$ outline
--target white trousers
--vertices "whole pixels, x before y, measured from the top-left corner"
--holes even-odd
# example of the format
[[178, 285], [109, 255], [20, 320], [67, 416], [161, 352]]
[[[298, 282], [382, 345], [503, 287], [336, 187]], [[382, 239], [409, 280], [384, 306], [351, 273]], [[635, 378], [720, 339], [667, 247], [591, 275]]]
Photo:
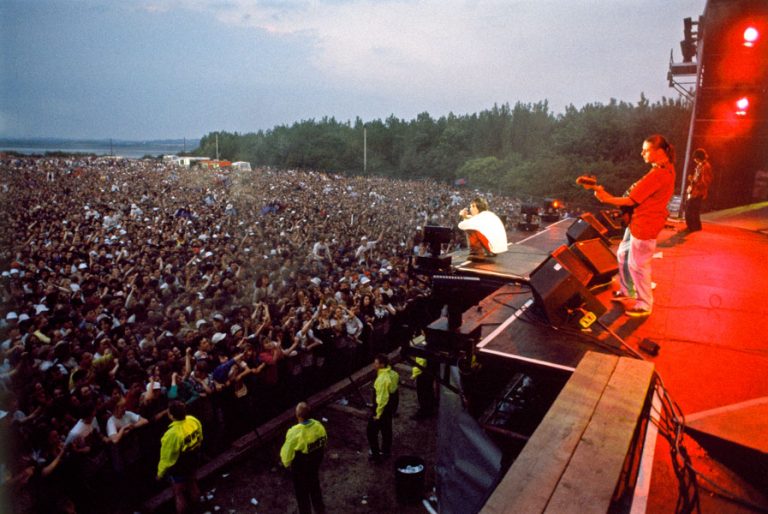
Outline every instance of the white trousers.
[[621, 292], [636, 299], [636, 307], [651, 311], [653, 304], [652, 277], [651, 266], [656, 247], [656, 239], [641, 240], [633, 237], [627, 228], [623, 239], [619, 246], [617, 255], [618, 259], [620, 287]]

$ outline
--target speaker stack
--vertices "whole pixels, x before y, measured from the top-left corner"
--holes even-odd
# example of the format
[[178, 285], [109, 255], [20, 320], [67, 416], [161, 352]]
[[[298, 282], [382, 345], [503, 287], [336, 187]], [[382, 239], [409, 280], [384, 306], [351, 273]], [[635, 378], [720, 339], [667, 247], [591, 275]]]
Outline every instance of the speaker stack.
[[609, 210], [605, 209], [598, 212], [595, 217], [607, 230], [606, 236], [609, 238], [621, 237], [624, 232], [625, 226], [622, 212], [618, 209], [611, 209]]
[[[606, 307], [600, 303], [581, 281], [563, 264], [557, 259], [569, 259], [573, 257], [567, 251], [560, 251], [557, 257], [551, 256], [530, 275], [530, 282], [536, 306], [551, 325], [560, 327], [569, 326], [587, 328], [598, 318], [606, 312]], [[585, 276], [581, 276], [582, 282]]]
[[608, 309], [594, 296], [591, 290], [607, 285], [618, 271], [617, 259], [607, 240], [608, 229], [597, 220], [592, 214], [586, 213], [576, 220], [567, 231], [568, 245], [563, 245], [553, 251], [548, 259], [531, 273], [530, 280], [536, 307], [553, 326], [580, 326], [585, 329]]

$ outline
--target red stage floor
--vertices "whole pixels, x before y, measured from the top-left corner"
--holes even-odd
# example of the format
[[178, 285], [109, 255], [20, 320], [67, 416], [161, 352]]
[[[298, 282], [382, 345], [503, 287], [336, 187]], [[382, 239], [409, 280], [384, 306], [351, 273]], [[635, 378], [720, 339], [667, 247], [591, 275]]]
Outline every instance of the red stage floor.
[[[703, 231], [685, 235], [669, 228], [662, 232], [653, 266], [654, 280], [657, 284], [653, 315], [641, 321], [624, 316], [616, 303], [603, 319], [636, 350], [641, 339], [648, 338], [660, 344], [660, 353], [654, 357], [644, 354], [646, 359], [653, 362], [666, 387], [685, 415], [695, 419], [697, 413], [719, 408], [721, 412], [739, 412], [738, 404], [745, 402], [760, 419], [749, 425], [737, 421], [721, 423], [724, 435], [736, 440], [751, 441], [752, 447], [763, 447], [768, 434], [768, 409], [754, 410], [768, 394], [768, 235], [759, 231], [768, 227], [765, 204], [751, 209], [740, 209], [735, 217], [732, 213], [714, 214], [706, 218]], [[740, 477], [748, 475], [734, 473], [687, 436], [685, 440], [696, 470], [726, 487], [739, 497], [768, 510], [768, 495]], [[678, 493], [668, 445], [664, 439], [659, 438], [655, 449], [647, 512], [658, 513], [673, 512]], [[702, 513], [757, 512], [754, 508], [725, 500], [701, 490]], [[604, 304], [610, 303], [607, 290], [599, 295]], [[712, 488], [704, 479], [699, 485]]]
[[[596, 296], [609, 310], [599, 319], [655, 367], [669, 394], [686, 417], [690, 417], [692, 430], [683, 439], [699, 478], [701, 512], [707, 513], [768, 512], [768, 383], [768, 202], [704, 216], [704, 231], [688, 234], [678, 232], [685, 224], [673, 222], [661, 233], [654, 261], [655, 303], [652, 315], [644, 320], [624, 316], [622, 305], [610, 302], [610, 293], [616, 286], [605, 288]], [[546, 344], [521, 332], [525, 324], [516, 323], [491, 342], [485, 339], [478, 346], [482, 351], [524, 359], [542, 359], [574, 367], [585, 350], [577, 344], [554, 345], [551, 333], [543, 335]], [[676, 513], [679, 482], [674, 472], [669, 445], [660, 435], [650, 447], [652, 464], [645, 463], [642, 474], [646, 479], [650, 472], [650, 484], [639, 485], [637, 490], [644, 499], [633, 512]], [[537, 252], [546, 254], [565, 242], [565, 232], [573, 221], [563, 220], [545, 231], [510, 246], [510, 258], [520, 260], [521, 251], [511, 251], [520, 245], [529, 245], [531, 261]], [[640, 350], [640, 342], [647, 338], [659, 345], [660, 351], [655, 357]], [[528, 266], [527, 272], [510, 268], [509, 277], [528, 276], [533, 264], [524, 259], [517, 268]], [[463, 263], [461, 267], [465, 273], [486, 274], [485, 267]], [[506, 271], [505, 260], [486, 265], [496, 275]], [[545, 349], [555, 351], [557, 359], [547, 359]], [[599, 337], [607, 342], [614, 340], [604, 330]], [[538, 344], [525, 344], [528, 339]], [[720, 487], [719, 494], [711, 494]]]

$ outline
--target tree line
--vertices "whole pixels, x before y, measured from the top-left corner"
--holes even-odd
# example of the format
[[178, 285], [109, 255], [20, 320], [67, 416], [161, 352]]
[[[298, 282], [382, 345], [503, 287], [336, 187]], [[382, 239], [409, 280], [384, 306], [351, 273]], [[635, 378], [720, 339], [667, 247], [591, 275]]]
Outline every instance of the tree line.
[[[596, 175], [601, 183], [618, 195], [647, 169], [639, 155], [643, 139], [653, 133], [662, 133], [678, 150], [678, 170], [681, 170], [691, 108], [685, 100], [665, 98], [653, 104], [642, 95], [636, 104], [611, 100], [608, 104], [594, 103], [578, 108], [569, 105], [562, 114], [553, 114], [547, 102], [502, 104], [475, 114], [442, 116], [436, 119], [425, 111], [409, 121], [392, 116], [384, 120], [341, 122], [332, 117], [305, 120], [252, 133], [211, 132], [202, 138], [195, 155], [216, 156], [216, 144], [221, 159], [249, 161], [255, 166], [313, 169], [345, 174], [369, 174], [408, 179], [429, 178], [446, 182], [464, 179], [468, 187], [533, 199], [552, 197], [578, 202], [586, 197], [574, 183], [576, 176], [587, 173]], [[367, 157], [364, 170], [364, 138]]]

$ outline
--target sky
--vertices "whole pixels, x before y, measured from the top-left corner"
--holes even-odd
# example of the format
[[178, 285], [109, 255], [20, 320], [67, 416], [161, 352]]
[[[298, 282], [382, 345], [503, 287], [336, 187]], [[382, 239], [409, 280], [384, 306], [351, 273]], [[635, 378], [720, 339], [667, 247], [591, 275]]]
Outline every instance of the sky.
[[567, 107], [618, 100], [636, 103], [642, 93], [652, 101], [678, 97], [665, 79], [671, 51], [679, 62], [684, 17], [699, 17], [707, 0], [121, 0], [0, 0], [0, 137], [113, 138], [135, 140], [200, 137], [216, 130], [245, 133], [327, 116], [342, 121], [385, 119], [391, 115], [408, 120], [425, 111], [434, 117], [474, 113], [505, 103], [548, 101], [551, 112], [560, 113]]

